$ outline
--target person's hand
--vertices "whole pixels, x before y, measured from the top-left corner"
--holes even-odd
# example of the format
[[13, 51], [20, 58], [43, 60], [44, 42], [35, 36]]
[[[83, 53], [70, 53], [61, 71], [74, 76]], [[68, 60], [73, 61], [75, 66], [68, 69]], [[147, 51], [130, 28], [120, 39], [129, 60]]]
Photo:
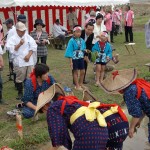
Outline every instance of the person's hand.
[[47, 42], [46, 38], [45, 40], [44, 38], [41, 43], [44, 44], [48, 43]]
[[106, 56], [107, 62], [111, 59], [107, 56], [107, 58]]
[[97, 34], [96, 38], [100, 38], [99, 34], [98, 36]]
[[25, 39], [21, 39], [19, 44], [22, 45], [23, 45], [25, 41], [23, 40]]
[[30, 55], [26, 55], [24, 58], [25, 62], [28, 62], [30, 58]]
[[35, 40], [36, 43], [39, 44], [40, 44], [39, 40]]
[[134, 135], [135, 129], [133, 128], [129, 128], [129, 132], [128, 136], [131, 138], [133, 138], [133, 133]]
[[89, 63], [90, 62], [88, 56], [85, 56], [84, 59], [86, 62], [87, 63]]

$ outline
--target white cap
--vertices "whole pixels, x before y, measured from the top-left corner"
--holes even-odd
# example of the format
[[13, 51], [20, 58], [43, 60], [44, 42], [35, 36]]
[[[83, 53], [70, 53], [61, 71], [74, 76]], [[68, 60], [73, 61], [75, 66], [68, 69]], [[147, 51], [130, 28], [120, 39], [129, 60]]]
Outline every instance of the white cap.
[[20, 31], [24, 31], [27, 30], [27, 29], [24, 23], [20, 22], [19, 21], [16, 25], [16, 29]]

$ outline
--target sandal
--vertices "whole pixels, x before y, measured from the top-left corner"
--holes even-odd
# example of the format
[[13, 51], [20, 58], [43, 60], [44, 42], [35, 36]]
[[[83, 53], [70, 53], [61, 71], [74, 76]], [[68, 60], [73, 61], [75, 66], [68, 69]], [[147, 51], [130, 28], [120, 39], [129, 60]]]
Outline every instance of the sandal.
[[7, 112], [7, 115], [12, 116], [16, 116], [16, 115], [21, 113], [21, 111], [17, 109], [13, 109], [13, 110]]

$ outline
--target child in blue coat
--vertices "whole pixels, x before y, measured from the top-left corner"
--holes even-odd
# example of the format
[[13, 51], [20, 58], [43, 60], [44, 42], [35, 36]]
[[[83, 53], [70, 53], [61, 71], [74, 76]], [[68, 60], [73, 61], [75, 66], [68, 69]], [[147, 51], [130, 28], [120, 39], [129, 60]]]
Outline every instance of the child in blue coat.
[[94, 85], [99, 86], [100, 86], [100, 81], [101, 83], [104, 77], [104, 72], [106, 64], [111, 58], [112, 60], [112, 49], [110, 43], [108, 41], [108, 33], [105, 31], [103, 31], [100, 36], [100, 41], [96, 42], [92, 49], [92, 52], [97, 52], [96, 65], [96, 84]]
[[[85, 74], [84, 67], [84, 53], [86, 48], [85, 41], [80, 37], [81, 35], [81, 30], [82, 30], [80, 26], [78, 25], [76, 25], [73, 30], [73, 36], [69, 41], [65, 54], [65, 57], [69, 58], [70, 66], [73, 71], [73, 79], [75, 83], [75, 89], [77, 90], [81, 90], [79, 91], [83, 90], [84, 85], [83, 87], [84, 72]], [[78, 79], [78, 74], [80, 70], [80, 74], [79, 78], [80, 76], [79, 82]]]

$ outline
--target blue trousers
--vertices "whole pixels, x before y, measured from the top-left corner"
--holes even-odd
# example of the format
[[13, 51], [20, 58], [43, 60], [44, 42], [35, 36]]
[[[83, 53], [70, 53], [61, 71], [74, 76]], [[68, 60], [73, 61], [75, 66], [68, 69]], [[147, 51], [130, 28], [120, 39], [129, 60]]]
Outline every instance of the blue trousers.
[[36, 111], [26, 106], [24, 106], [22, 110], [22, 115], [23, 113], [24, 118], [28, 119], [33, 117], [35, 112]]

